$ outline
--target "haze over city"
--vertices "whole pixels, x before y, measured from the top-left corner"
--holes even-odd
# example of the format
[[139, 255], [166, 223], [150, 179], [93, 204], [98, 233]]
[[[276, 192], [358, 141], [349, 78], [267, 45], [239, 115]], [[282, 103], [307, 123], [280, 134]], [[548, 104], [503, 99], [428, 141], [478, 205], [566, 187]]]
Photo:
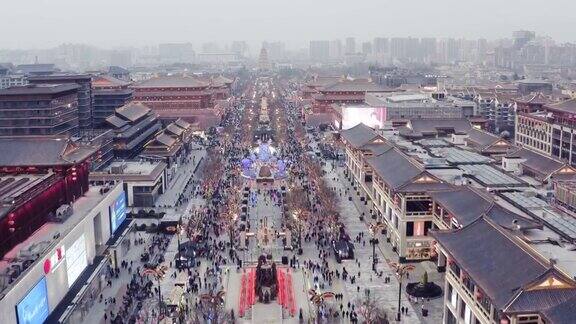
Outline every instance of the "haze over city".
[[573, 30], [576, 4], [569, 0], [554, 0], [544, 4], [539, 0], [513, 1], [500, 1], [496, 0], [474, 1], [443, 0], [435, 1], [412, 0], [408, 1], [373, 0], [352, 1], [342, 0], [320, 0], [314, 1], [296, 0], [284, 2], [257, 0], [236, 1], [232, 0], [200, 1], [176, 0], [159, 1], [153, 0], [111, 0], [89, 1], [63, 0], [54, 1], [45, 0], [13, 1], [9, 0], [2, 3], [3, 16], [0, 25], [3, 31], [9, 31], [18, 25], [17, 32], [4, 32], [0, 40], [0, 48], [43, 48], [55, 46], [61, 43], [80, 43], [108, 48], [113, 47], [138, 46], [174, 42], [192, 42], [246, 40], [251, 42], [269, 40], [289, 41], [296, 46], [303, 46], [306, 40], [339, 38], [353, 36], [363, 40], [381, 36], [392, 37], [430, 37], [479, 38], [495, 39], [507, 37], [512, 30], [527, 29], [549, 36], [560, 42], [575, 41]]
[[0, 11], [0, 324], [572, 324], [576, 323], [576, 7], [575, 1], [417, 0], [306, 0], [280, 1], [246, 0], [2, 0]]

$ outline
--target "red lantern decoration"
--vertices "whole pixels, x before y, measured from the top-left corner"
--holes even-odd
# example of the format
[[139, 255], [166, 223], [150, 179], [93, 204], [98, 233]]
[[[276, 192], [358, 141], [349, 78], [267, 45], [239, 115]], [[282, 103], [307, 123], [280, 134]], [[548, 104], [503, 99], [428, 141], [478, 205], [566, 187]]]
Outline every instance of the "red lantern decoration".
[[43, 269], [45, 274], [48, 274], [50, 272], [51, 268], [51, 263], [50, 259], [46, 259], [44, 262]]

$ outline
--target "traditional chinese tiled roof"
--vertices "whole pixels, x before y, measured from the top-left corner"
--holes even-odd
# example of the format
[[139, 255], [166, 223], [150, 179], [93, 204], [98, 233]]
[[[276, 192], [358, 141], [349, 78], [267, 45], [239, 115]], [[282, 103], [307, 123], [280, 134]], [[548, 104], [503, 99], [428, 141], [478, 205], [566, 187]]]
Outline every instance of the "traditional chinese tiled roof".
[[206, 82], [198, 80], [195, 78], [184, 76], [164, 76], [162, 77], [157, 77], [146, 80], [133, 85], [132, 87], [137, 88], [176, 88], [180, 87], [185, 88], [204, 88], [210, 85]]
[[180, 136], [185, 130], [181, 128], [174, 123], [170, 123], [166, 128], [166, 131], [176, 136]]
[[319, 91], [324, 93], [327, 92], [372, 92], [383, 91], [387, 89], [377, 84], [365, 79], [359, 79], [353, 80], [345, 79], [336, 82], [332, 84], [322, 87]]
[[351, 145], [356, 148], [359, 148], [364, 145], [368, 143], [374, 139], [380, 137], [373, 129], [363, 123], [359, 123], [359, 124], [353, 127], [348, 129], [341, 132], [342, 137]]
[[532, 170], [541, 174], [543, 179], [545, 179], [552, 175], [552, 174], [566, 166], [566, 163], [538, 153], [528, 149], [520, 148], [506, 155], [508, 157], [517, 157], [525, 160], [522, 165], [531, 169]]
[[67, 84], [35, 84], [23, 86], [18, 86], [12, 87], [5, 89], [0, 89], [0, 96], [8, 96], [31, 95], [53, 95], [76, 90], [80, 88], [80, 86], [74, 83], [69, 83]]
[[500, 151], [505, 152], [512, 148], [512, 144], [505, 139], [495, 135], [482, 130], [471, 128], [468, 132], [467, 130], [468, 137], [467, 141], [472, 144], [478, 151], [482, 151], [486, 150], [490, 148]]
[[545, 261], [529, 252], [508, 232], [487, 217], [481, 217], [468, 225], [458, 230], [432, 231], [431, 234], [456, 262], [493, 302], [498, 309], [504, 309], [523, 287], [548, 271], [548, 265]]
[[189, 129], [191, 126], [191, 124], [180, 118], [178, 118], [174, 123], [180, 127], [181, 128], [185, 129]]
[[94, 89], [111, 88], [119, 88], [128, 86], [131, 83], [113, 77], [108, 75], [99, 75], [92, 78], [92, 86]]
[[24, 137], [6, 137], [0, 138], [0, 152], [4, 152], [0, 156], [0, 167], [27, 166], [41, 166], [68, 165], [83, 161], [91, 155], [96, 152], [97, 148], [85, 145], [78, 145], [70, 141], [69, 137], [61, 136], [26, 136]]
[[535, 104], [543, 105], [555, 102], [549, 98], [551, 97], [545, 95], [541, 92], [537, 92], [535, 93], [529, 94], [516, 99], [517, 102]]
[[116, 114], [121, 116], [130, 121], [135, 121], [141, 118], [150, 112], [150, 108], [148, 108], [145, 104], [138, 102], [131, 102], [117, 109], [116, 110]]
[[557, 103], [555, 103], [546, 105], [546, 108], [559, 111], [571, 113], [576, 113], [576, 99], [571, 99], [567, 100]]
[[375, 173], [393, 190], [399, 192], [414, 192], [443, 190], [450, 189], [449, 185], [438, 179], [426, 171], [412, 159], [404, 154], [398, 148], [394, 147], [378, 155], [368, 159], [368, 164], [373, 168]]
[[116, 128], [120, 128], [123, 127], [128, 124], [128, 121], [125, 120], [115, 115], [112, 115], [106, 118], [106, 122], [107, 122]]

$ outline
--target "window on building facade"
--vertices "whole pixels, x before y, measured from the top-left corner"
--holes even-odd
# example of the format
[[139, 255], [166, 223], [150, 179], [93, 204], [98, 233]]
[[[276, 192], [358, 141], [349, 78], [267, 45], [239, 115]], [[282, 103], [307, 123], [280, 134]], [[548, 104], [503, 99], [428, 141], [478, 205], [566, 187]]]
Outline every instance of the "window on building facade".
[[446, 317], [446, 324], [457, 324], [457, 320], [454, 315], [450, 309], [446, 308], [446, 313], [445, 311]]
[[517, 323], [520, 324], [539, 324], [541, 323], [540, 316], [538, 315], [519, 315], [517, 319]]
[[423, 213], [430, 212], [431, 206], [430, 208], [430, 203], [429, 201], [421, 200], [411, 200], [406, 202], [406, 212], [409, 213]]
[[460, 301], [459, 313], [459, 317], [462, 319], [465, 319], [466, 312], [467, 306], [466, 302], [462, 299]]
[[410, 221], [408, 222], [406, 222], [406, 237], [410, 237], [414, 236], [414, 222]]

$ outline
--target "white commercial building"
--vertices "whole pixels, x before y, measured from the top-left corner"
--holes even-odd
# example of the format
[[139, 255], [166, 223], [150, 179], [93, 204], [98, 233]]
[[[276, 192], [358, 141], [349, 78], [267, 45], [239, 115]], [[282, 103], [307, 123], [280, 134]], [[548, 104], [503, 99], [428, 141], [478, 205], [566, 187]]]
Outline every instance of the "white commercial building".
[[[72, 215], [62, 223], [49, 222], [45, 224], [25, 241], [8, 253], [0, 263], [0, 271], [5, 274], [14, 269], [19, 268], [17, 275], [2, 282], [0, 296], [1, 323], [43, 323], [63, 300], [72, 287], [97, 258], [101, 260], [105, 245], [115, 234], [119, 234], [126, 216], [125, 196], [122, 190], [122, 183], [110, 187], [93, 187], [72, 205]], [[122, 258], [122, 251], [114, 251], [117, 260]]]
[[104, 170], [100, 172], [92, 172], [89, 177], [90, 183], [100, 185], [119, 181], [123, 181], [123, 185], [127, 200], [127, 206], [132, 207], [153, 207], [159, 195], [165, 192], [167, 187], [167, 164], [160, 161], [124, 161], [120, 162], [113, 162]]

